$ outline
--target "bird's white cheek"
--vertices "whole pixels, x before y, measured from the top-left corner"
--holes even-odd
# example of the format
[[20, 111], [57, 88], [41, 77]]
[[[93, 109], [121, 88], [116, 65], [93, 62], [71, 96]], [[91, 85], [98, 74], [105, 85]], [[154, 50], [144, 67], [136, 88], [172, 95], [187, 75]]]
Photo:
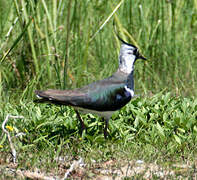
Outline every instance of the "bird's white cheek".
[[134, 62], [135, 60], [135, 56], [128, 56], [124, 59], [126, 60], [125, 63], [125, 67], [124, 67], [126, 72], [129, 73], [132, 71], [133, 71]]

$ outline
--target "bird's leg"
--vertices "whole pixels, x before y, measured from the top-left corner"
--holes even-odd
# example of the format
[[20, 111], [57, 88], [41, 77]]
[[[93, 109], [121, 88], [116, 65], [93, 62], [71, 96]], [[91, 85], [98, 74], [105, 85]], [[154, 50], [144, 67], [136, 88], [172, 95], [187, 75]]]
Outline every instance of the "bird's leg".
[[103, 118], [104, 122], [105, 121], [104, 134], [104, 138], [107, 139], [108, 133], [107, 131], [108, 127], [109, 119], [107, 119]]
[[79, 113], [76, 109], [74, 109], [77, 115], [78, 120], [80, 121], [81, 129], [81, 133], [83, 133], [83, 130], [87, 129], [86, 128], [84, 123]]

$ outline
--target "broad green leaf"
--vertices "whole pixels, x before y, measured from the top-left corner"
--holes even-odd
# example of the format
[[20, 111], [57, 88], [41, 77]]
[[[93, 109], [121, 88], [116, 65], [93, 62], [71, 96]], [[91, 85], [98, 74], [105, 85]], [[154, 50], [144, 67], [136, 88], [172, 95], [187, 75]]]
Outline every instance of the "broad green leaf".
[[165, 136], [165, 134], [163, 129], [159, 123], [157, 122], [156, 126], [159, 132], [159, 134], [163, 136], [164, 138]]
[[178, 136], [174, 134], [175, 135], [173, 135], [177, 143], [181, 145], [181, 140]]

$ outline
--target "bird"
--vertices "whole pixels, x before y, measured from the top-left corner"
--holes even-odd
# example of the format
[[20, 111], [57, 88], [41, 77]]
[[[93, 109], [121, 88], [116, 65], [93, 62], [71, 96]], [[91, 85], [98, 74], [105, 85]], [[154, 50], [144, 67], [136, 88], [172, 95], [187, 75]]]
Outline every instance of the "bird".
[[59, 90], [55, 89], [43, 90], [36, 90], [35, 93], [38, 99], [35, 101], [41, 103], [50, 103], [58, 105], [72, 106], [73, 107], [80, 122], [81, 128], [81, 133], [86, 128], [84, 123], [79, 113], [90, 113], [95, 114], [102, 117], [105, 123], [104, 128], [104, 138], [107, 138], [108, 134], [108, 127], [109, 121], [114, 112], [119, 110], [128, 103], [134, 96], [134, 66], [135, 62], [139, 59], [146, 60], [146, 58], [140, 54], [138, 48], [134, 45], [126, 42], [117, 35], [118, 39], [121, 41], [121, 45], [119, 55], [119, 65], [117, 71], [109, 77], [102, 80], [99, 80], [83, 87], [72, 90]]

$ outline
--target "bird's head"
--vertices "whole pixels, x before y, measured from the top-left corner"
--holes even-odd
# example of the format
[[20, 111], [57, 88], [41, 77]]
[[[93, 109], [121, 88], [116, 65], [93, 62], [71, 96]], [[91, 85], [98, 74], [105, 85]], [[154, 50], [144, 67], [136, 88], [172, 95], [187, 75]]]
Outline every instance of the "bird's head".
[[138, 48], [135, 46], [124, 41], [118, 36], [119, 39], [122, 43], [120, 50], [119, 59], [119, 69], [123, 72], [128, 73], [128, 74], [132, 72], [134, 68], [134, 64], [137, 59], [141, 59], [146, 60], [146, 58], [142, 56], [139, 52]]

